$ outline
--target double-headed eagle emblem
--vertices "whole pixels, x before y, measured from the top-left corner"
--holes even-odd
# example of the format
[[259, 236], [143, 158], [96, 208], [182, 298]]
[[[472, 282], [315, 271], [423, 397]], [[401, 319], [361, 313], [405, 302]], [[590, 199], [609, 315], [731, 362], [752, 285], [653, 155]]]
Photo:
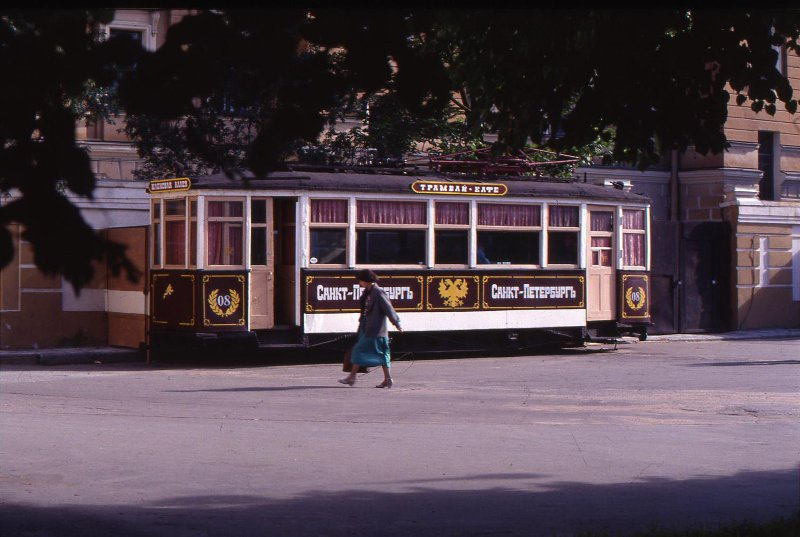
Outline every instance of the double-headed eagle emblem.
[[439, 294], [443, 300], [445, 305], [454, 308], [463, 305], [465, 299], [468, 293], [468, 284], [466, 279], [462, 278], [450, 279], [449, 278], [440, 280], [438, 288]]

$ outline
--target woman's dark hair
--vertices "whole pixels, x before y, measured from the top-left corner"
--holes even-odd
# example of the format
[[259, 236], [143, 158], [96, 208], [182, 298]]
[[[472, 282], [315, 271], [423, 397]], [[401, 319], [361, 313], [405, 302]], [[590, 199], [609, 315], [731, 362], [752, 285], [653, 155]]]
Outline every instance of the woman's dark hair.
[[372, 271], [368, 269], [363, 269], [358, 271], [356, 275], [357, 280], [366, 282], [377, 283], [379, 280], [377, 275]]

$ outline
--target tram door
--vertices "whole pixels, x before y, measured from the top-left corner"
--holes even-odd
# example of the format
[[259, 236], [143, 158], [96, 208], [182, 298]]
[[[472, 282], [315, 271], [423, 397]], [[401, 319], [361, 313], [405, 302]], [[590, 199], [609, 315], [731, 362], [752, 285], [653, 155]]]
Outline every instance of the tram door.
[[251, 229], [250, 233], [251, 257], [250, 290], [250, 326], [251, 330], [262, 329], [268, 329], [274, 327], [274, 259], [273, 236], [273, 200], [269, 198], [251, 198]]
[[615, 280], [616, 276], [614, 234], [614, 210], [606, 208], [589, 208], [590, 221], [587, 259], [587, 321], [594, 321], [610, 320], [615, 319]]

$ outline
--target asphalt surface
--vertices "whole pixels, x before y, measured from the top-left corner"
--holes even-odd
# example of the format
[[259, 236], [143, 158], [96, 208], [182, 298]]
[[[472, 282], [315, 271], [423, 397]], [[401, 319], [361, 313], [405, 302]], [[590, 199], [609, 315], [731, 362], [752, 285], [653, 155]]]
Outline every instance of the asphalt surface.
[[794, 514], [800, 506], [800, 339], [654, 341], [543, 354], [497, 358], [402, 360], [393, 365], [394, 389], [376, 390], [380, 371], [361, 376], [354, 388], [335, 383], [343, 375], [336, 364], [229, 367], [192, 364], [5, 365], [0, 368], [0, 536], [147, 536], [478, 535], [547, 536], [589, 533], [623, 535], [654, 529], [710, 528], [745, 520], [757, 522]]

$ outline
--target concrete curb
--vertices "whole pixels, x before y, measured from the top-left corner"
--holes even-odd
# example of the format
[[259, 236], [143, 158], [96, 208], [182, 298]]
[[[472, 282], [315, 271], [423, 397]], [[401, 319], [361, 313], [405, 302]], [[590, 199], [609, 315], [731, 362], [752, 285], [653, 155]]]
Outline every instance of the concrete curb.
[[87, 348], [55, 348], [12, 351], [0, 351], [0, 365], [42, 365], [46, 366], [103, 363], [119, 363], [144, 362], [146, 358], [144, 351], [137, 349], [109, 347], [91, 347]]
[[766, 339], [791, 338], [800, 338], [800, 329], [763, 329], [761, 330], [744, 330], [713, 334], [680, 334], [652, 335], [648, 336], [647, 341], [659, 342], [664, 341], [708, 341], [731, 340]]

